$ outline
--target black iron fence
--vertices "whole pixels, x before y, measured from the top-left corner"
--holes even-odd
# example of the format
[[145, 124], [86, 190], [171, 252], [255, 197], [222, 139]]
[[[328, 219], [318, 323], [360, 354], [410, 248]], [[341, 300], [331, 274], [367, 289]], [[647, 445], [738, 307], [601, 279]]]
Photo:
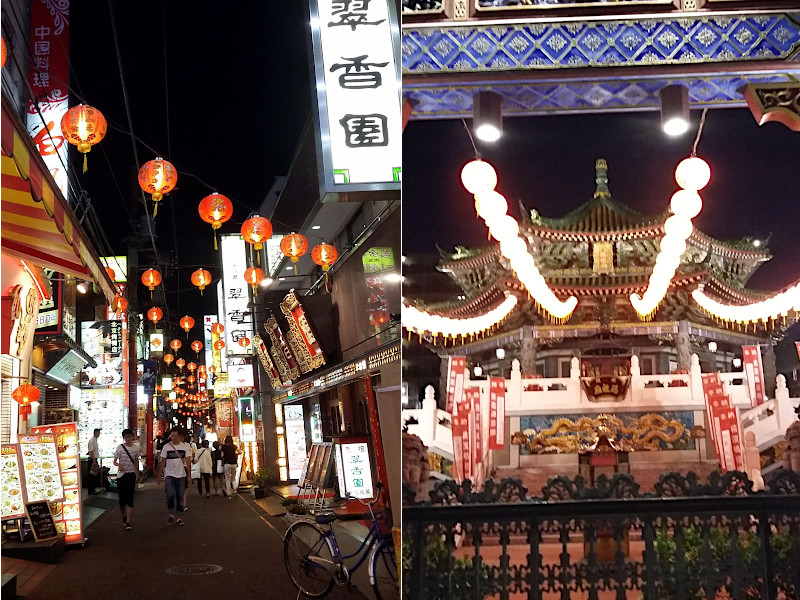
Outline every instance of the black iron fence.
[[755, 493], [743, 472], [713, 473], [707, 483], [700, 483], [695, 475], [664, 474], [651, 493], [640, 493], [637, 483], [628, 475], [619, 474], [610, 479], [600, 478], [597, 487], [586, 487], [582, 478], [552, 477], [539, 496], [530, 496], [519, 480], [487, 481], [481, 491], [472, 490], [470, 483], [442, 482], [431, 494], [432, 502], [406, 505], [403, 512], [403, 590], [405, 599], [452, 600], [498, 598], [618, 600], [751, 599], [800, 600], [800, 475], [785, 470], [772, 479], [767, 490]]

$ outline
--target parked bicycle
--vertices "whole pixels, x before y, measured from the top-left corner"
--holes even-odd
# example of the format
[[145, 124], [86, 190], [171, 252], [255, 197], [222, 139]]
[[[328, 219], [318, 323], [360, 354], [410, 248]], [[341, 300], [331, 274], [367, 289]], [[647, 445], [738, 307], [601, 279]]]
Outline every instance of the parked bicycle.
[[[352, 575], [368, 557], [370, 583], [378, 600], [391, 600], [399, 598], [399, 586], [397, 564], [391, 534], [382, 534], [377, 521], [382, 515], [374, 512], [373, 506], [377, 499], [364, 503], [369, 508], [367, 513], [343, 516], [332, 513], [316, 515], [311, 519], [295, 521], [284, 534], [284, 557], [287, 571], [293, 583], [302, 593], [311, 598], [321, 598], [328, 594], [335, 584], [342, 586], [348, 585]], [[357, 550], [350, 555], [342, 555], [333, 528], [334, 521], [346, 519], [371, 520], [371, 526], [368, 533]], [[342, 561], [359, 556], [358, 561], [349, 569]]]

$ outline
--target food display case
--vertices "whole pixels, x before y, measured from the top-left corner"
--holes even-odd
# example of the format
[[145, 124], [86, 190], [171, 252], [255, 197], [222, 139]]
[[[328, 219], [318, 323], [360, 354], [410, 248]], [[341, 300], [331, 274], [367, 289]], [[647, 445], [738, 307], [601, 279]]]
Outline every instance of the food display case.
[[23, 471], [26, 502], [31, 502], [39, 500], [46, 500], [50, 502], [62, 501], [65, 499], [64, 490], [54, 435], [49, 434], [45, 435], [27, 435], [19, 436], [19, 444]]
[[1, 514], [2, 520], [25, 517], [24, 502], [24, 495], [22, 485], [22, 476], [19, 449], [17, 445], [2, 445], [1, 450], [0, 469], [0, 484], [2, 488], [2, 507]]
[[77, 422], [52, 425], [45, 425], [32, 428], [32, 432], [36, 434], [55, 436], [55, 440], [65, 497], [63, 501], [50, 502], [50, 506], [57, 531], [65, 536], [66, 543], [84, 543], [84, 538], [82, 524], [82, 510], [80, 498], [81, 482]]

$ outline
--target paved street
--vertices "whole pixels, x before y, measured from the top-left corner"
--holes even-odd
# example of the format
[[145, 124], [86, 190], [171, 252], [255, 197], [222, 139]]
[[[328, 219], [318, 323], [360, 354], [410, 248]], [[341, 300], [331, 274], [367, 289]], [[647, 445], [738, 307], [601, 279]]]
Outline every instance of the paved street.
[[[288, 599], [297, 597], [297, 591], [289, 579], [284, 567], [282, 535], [288, 525], [284, 517], [270, 517], [249, 494], [237, 494], [232, 501], [214, 494], [208, 499], [198, 497], [196, 487], [191, 489], [183, 527], [167, 524], [167, 513], [163, 489], [150, 478], [137, 492], [132, 531], [124, 531], [115, 494], [111, 493], [104, 499], [95, 497], [90, 502], [110, 506], [87, 527], [87, 547], [69, 549], [55, 567], [43, 567], [49, 573], [31, 590], [22, 590], [28, 600], [75, 599], [110, 597], [139, 600], [152, 598], [189, 597], [197, 599], [227, 597]], [[172, 567], [203, 564], [221, 566], [220, 572], [206, 574], [172, 575], [166, 572]], [[327, 598], [363, 600], [364, 596], [354, 588], [351, 594], [346, 588], [335, 587]]]

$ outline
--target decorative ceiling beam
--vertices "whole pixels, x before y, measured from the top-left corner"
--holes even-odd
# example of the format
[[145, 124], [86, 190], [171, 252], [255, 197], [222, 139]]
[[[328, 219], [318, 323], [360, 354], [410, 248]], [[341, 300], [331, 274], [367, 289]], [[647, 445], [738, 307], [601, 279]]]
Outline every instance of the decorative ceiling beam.
[[763, 125], [767, 122], [777, 122], [781, 123], [793, 131], [800, 132], [800, 82], [783, 82], [785, 83], [759, 84], [748, 84], [744, 89], [743, 94], [748, 106], [759, 125]]

